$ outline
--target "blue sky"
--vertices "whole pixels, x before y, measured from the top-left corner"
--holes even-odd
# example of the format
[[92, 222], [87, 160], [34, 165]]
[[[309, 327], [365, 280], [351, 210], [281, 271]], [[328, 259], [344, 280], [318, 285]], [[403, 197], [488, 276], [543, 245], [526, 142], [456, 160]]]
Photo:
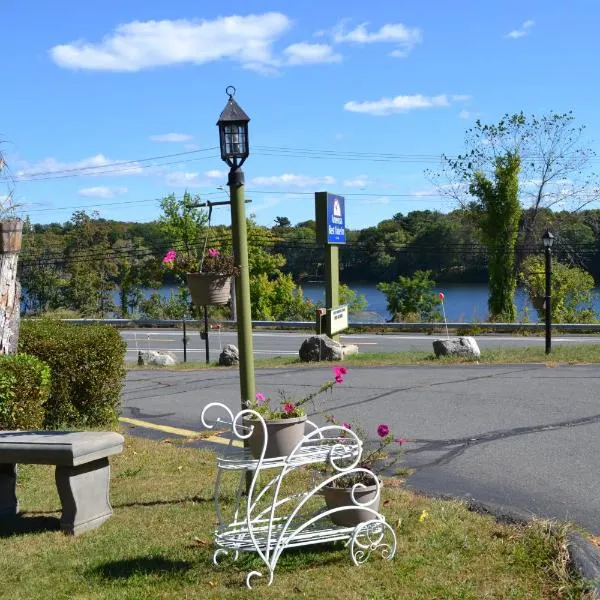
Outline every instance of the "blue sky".
[[[597, 150], [600, 131], [597, 108], [598, 5], [590, 0], [554, 3], [531, 1], [430, 3], [344, 1], [316, 2], [237, 2], [105, 0], [101, 3], [66, 0], [7, 1], [0, 12], [3, 83], [0, 99], [0, 132], [11, 171], [16, 175], [15, 196], [34, 222], [66, 221], [75, 209], [98, 210], [105, 218], [146, 221], [159, 216], [158, 197], [187, 190], [206, 199], [225, 200], [226, 167], [219, 159], [216, 121], [226, 102], [225, 87], [235, 85], [237, 100], [250, 117], [251, 156], [244, 166], [249, 210], [261, 224], [272, 225], [275, 215], [288, 216], [293, 223], [314, 217], [313, 192], [323, 190], [346, 195], [347, 226], [354, 228], [369, 226], [396, 213], [420, 209], [450, 210], [453, 204], [436, 195], [423, 170], [436, 167], [439, 155], [462, 152], [465, 129], [477, 118], [494, 123], [506, 112], [574, 111], [578, 123], [586, 124], [588, 145]], [[228, 206], [215, 211], [215, 222], [229, 224]]]

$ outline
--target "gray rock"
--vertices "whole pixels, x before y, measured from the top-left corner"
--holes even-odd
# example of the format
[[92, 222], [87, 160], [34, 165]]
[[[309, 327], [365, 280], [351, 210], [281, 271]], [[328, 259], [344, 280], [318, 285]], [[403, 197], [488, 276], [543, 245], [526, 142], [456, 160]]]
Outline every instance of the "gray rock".
[[148, 350], [140, 353], [138, 357], [138, 364], [153, 366], [163, 366], [163, 367], [175, 365], [177, 361], [176, 360], [172, 353]]
[[465, 336], [446, 339], [433, 340], [433, 348], [436, 357], [451, 355], [458, 356], [463, 356], [475, 359], [477, 359], [482, 355], [476, 341], [473, 337]]
[[358, 346], [353, 344], [349, 344], [347, 345], [343, 345], [342, 348], [343, 358], [344, 358], [351, 355], [358, 354], [359, 350]]
[[332, 361], [338, 361], [343, 359], [344, 353], [344, 346], [325, 335], [316, 335], [304, 340], [299, 350], [300, 359], [304, 362], [310, 362], [323, 360]]
[[224, 366], [231, 366], [239, 364], [239, 351], [237, 347], [233, 344], [229, 344], [224, 347], [219, 357], [219, 365]]

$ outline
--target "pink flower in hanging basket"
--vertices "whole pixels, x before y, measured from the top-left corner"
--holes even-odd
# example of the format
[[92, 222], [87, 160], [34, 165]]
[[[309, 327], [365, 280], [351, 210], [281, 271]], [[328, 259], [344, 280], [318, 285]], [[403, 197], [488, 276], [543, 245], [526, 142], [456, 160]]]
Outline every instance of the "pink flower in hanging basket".
[[176, 259], [177, 255], [176, 251], [172, 249], [167, 252], [162, 260], [163, 264], [167, 264], [171, 263]]

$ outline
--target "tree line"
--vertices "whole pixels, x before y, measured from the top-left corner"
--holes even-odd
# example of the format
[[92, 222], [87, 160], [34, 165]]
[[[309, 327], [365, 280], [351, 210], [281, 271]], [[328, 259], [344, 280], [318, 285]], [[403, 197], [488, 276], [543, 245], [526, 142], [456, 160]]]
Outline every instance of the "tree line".
[[[536, 275], [529, 266], [542, 249], [541, 236], [549, 228], [555, 236], [554, 256], [560, 264], [587, 272], [595, 282], [600, 281], [600, 210], [590, 207], [600, 196], [600, 186], [591, 168], [596, 155], [583, 144], [583, 127], [575, 125], [572, 113], [550, 113], [539, 118], [521, 113], [504, 116], [496, 125], [478, 122], [465, 133], [465, 154], [444, 158], [440, 170], [426, 173], [439, 192], [455, 200], [455, 209], [447, 213], [434, 210], [399, 212], [369, 228], [347, 231], [347, 243], [340, 248], [340, 277], [345, 283], [366, 282], [381, 284], [390, 306], [399, 306], [400, 291], [411, 287], [407, 278], [416, 277], [417, 289], [425, 282], [488, 282], [490, 290], [489, 306], [491, 318], [515, 320], [514, 293], [517, 284], [529, 285], [525, 273]], [[192, 312], [184, 280], [162, 268], [161, 260], [167, 250], [173, 249], [198, 258], [208, 245], [231, 251], [230, 228], [210, 225], [207, 213], [196, 206], [201, 199], [186, 192], [181, 199], [171, 195], [161, 200], [161, 218], [147, 223], [111, 221], [77, 210], [69, 222], [44, 225], [26, 222], [21, 268], [26, 310], [41, 312], [64, 307], [84, 315], [120, 314], [178, 318]], [[270, 228], [248, 219], [252, 303], [254, 319], [313, 319], [315, 306], [301, 294], [301, 282], [324, 278], [324, 249], [315, 243], [315, 221], [310, 220], [294, 224], [285, 216], [277, 216]], [[167, 283], [179, 283], [178, 291], [166, 299], [157, 294], [145, 298], [143, 288], [159, 288]], [[354, 311], [364, 308], [364, 301], [345, 286], [341, 294]], [[120, 301], [116, 307], [111, 299], [118, 288]]]

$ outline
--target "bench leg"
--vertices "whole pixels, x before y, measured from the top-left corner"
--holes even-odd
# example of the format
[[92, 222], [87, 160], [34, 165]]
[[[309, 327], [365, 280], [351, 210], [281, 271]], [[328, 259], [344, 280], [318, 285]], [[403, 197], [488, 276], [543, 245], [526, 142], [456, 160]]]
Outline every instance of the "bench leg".
[[19, 506], [16, 494], [16, 485], [17, 469], [16, 464], [12, 464], [0, 463], [0, 518], [13, 517], [17, 515], [19, 511]]
[[62, 505], [62, 515], [59, 528], [67, 533], [75, 535], [97, 527], [107, 520], [112, 514], [112, 509], [109, 498], [110, 468], [108, 458], [104, 458], [83, 465], [72, 467], [57, 466], [55, 473], [56, 484]]

